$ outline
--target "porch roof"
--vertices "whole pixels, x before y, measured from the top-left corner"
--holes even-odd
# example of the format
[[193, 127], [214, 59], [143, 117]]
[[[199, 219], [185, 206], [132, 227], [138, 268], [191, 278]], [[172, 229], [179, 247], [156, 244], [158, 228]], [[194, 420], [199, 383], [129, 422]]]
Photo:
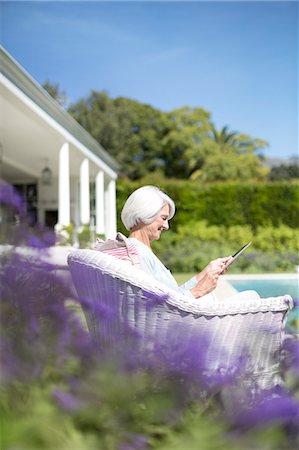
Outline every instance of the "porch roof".
[[78, 147], [84, 147], [98, 158], [116, 174], [119, 169], [119, 165], [97, 141], [56, 102], [24, 69], [4, 48], [0, 46], [1, 73], [4, 77], [17, 88], [46, 114], [58, 124], [80, 144]]

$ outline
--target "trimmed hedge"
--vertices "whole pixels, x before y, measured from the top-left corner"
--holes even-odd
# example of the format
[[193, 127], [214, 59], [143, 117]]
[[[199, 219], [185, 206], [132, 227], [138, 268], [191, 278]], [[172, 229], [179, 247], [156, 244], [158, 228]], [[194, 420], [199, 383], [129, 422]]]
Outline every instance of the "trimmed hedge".
[[299, 265], [298, 254], [298, 234], [296, 229], [283, 225], [276, 227], [258, 227], [254, 232], [249, 225], [233, 225], [229, 227], [213, 225], [207, 225], [205, 221], [199, 221], [180, 226], [175, 233], [163, 233], [160, 240], [152, 242], [154, 251], [167, 267], [170, 267], [172, 271], [194, 273], [199, 271], [208, 264], [210, 260], [223, 256], [227, 256], [233, 253], [246, 242], [252, 241], [252, 245], [243, 254], [241, 258], [230, 269], [230, 273], [255, 273], [294, 272], [295, 265]]
[[[299, 227], [299, 186], [297, 182], [271, 182], [262, 184], [257, 182], [247, 183], [219, 183], [202, 185], [197, 182], [188, 181], [166, 180], [158, 185], [169, 194], [175, 201], [178, 213], [171, 221], [171, 228], [175, 231], [179, 226], [195, 221], [205, 220], [208, 225], [222, 225], [226, 227], [233, 225], [248, 225], [254, 230], [258, 227], [272, 226], [277, 227], [283, 224], [293, 228]], [[119, 179], [117, 187], [118, 230], [125, 231], [120, 221], [120, 212], [126, 199], [130, 193], [142, 184]]]

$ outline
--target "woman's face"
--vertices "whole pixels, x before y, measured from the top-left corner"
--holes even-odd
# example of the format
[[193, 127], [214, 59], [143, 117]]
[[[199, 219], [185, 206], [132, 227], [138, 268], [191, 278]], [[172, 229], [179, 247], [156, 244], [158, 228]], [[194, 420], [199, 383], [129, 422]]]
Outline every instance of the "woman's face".
[[147, 234], [150, 241], [159, 239], [162, 231], [170, 229], [169, 228], [168, 220], [170, 211], [169, 209], [169, 205], [165, 204], [160, 211], [160, 212], [155, 219], [151, 224], [145, 224], [143, 227]]

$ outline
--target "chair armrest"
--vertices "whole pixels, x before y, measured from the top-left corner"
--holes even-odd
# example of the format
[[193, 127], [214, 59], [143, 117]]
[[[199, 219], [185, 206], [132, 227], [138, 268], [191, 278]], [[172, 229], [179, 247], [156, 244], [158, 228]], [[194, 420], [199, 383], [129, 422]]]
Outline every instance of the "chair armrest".
[[[293, 301], [291, 296], [287, 295], [275, 297], [240, 300], [233, 297], [230, 298], [217, 300], [209, 298], [194, 299], [170, 288], [159, 282], [142, 270], [132, 266], [127, 263], [112, 256], [95, 250], [75, 250], [68, 255], [68, 263], [72, 273], [72, 267], [77, 264], [85, 265], [96, 270], [100, 270], [102, 273], [123, 281], [140, 288], [144, 291], [161, 296], [167, 296], [166, 302], [170, 305], [179, 309], [185, 312], [197, 315], [218, 316], [259, 312], [264, 311], [287, 311], [293, 308]], [[77, 283], [73, 276], [74, 283]]]

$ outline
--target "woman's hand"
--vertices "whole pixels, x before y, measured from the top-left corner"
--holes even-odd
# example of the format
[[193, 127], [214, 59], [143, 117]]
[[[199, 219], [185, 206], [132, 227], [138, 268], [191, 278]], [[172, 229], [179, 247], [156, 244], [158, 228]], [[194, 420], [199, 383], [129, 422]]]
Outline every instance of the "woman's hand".
[[201, 297], [213, 291], [217, 287], [217, 283], [219, 276], [227, 271], [232, 258], [230, 255], [229, 257], [219, 258], [211, 261], [196, 277], [198, 281], [197, 285], [191, 290], [192, 295], [196, 298]]
[[230, 257], [224, 258], [226, 259], [225, 264], [225, 266], [223, 272], [220, 274], [222, 274], [226, 273], [229, 268], [229, 267], [231, 263], [234, 259], [232, 256], [228, 256]]
[[218, 273], [219, 275], [226, 272], [228, 267], [228, 263], [230, 262], [232, 257], [230, 255], [229, 257], [219, 258], [216, 259], [211, 261], [196, 277], [198, 281], [202, 280], [204, 278], [207, 273], [214, 272], [214, 271]]
[[215, 271], [208, 271], [203, 277], [191, 291], [192, 295], [196, 298], [202, 297], [203, 296], [211, 292], [217, 287], [217, 283], [219, 276], [220, 275], [218, 270], [213, 270]]

